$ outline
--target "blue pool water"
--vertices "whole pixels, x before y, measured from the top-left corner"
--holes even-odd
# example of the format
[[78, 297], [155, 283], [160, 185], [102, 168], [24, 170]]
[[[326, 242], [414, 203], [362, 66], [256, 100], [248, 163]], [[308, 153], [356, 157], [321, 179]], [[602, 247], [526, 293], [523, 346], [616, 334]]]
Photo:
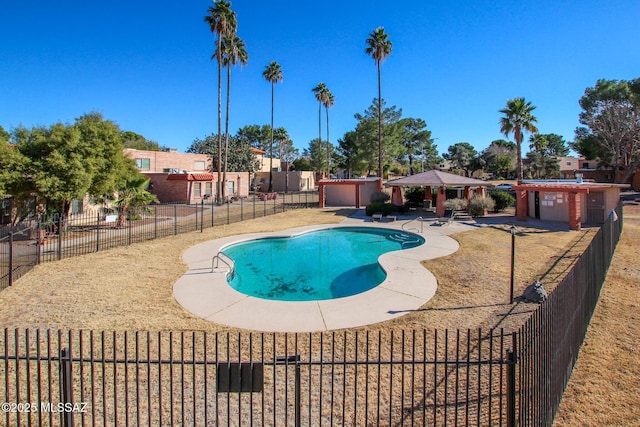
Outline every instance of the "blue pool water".
[[227, 277], [231, 287], [244, 294], [264, 299], [288, 301], [304, 301], [333, 299], [357, 294], [373, 288], [384, 281], [386, 274], [377, 261], [380, 255], [387, 252], [411, 248], [424, 244], [425, 240], [421, 236], [396, 230], [364, 227], [340, 227], [311, 232], [292, 237], [258, 239], [225, 247], [222, 252], [235, 262], [235, 275]]

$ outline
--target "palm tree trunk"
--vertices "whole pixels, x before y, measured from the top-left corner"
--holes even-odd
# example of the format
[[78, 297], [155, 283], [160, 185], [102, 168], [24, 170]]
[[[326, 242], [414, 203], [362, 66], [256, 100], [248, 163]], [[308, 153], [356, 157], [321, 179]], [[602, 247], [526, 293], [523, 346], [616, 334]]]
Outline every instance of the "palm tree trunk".
[[319, 99], [319, 143], [318, 141], [319, 147], [319, 161], [320, 169], [322, 172], [324, 175], [322, 162], [323, 161], [322, 156], [322, 146], [321, 125], [321, 111], [322, 103]]
[[517, 150], [517, 176], [518, 184], [522, 183], [523, 179], [523, 166], [521, 148], [522, 139], [522, 135], [520, 130], [517, 126], [514, 130], [514, 139], [516, 140]]
[[222, 192], [223, 200], [226, 193], [226, 180], [227, 170], [228, 152], [229, 130], [229, 121], [230, 99], [230, 83], [231, 63], [227, 67], [227, 95], [226, 106], [225, 129], [225, 141], [224, 156], [223, 175], [222, 182], [223, 180]]
[[272, 81], [272, 97], [271, 120], [271, 135], [270, 154], [269, 181], [268, 192], [272, 192], [273, 188], [272, 178], [273, 176], [273, 166], [272, 168], [273, 157], [274, 132], [273, 125], [274, 127], [274, 84]]
[[382, 125], [381, 96], [381, 90], [380, 61], [377, 61], [378, 86], [378, 175], [381, 181], [383, 179], [382, 162], [382, 144], [381, 129]]
[[217, 190], [216, 199], [218, 204], [221, 204], [222, 198], [222, 179], [221, 175], [222, 157], [221, 153], [222, 149], [221, 130], [221, 109], [222, 111], [221, 102], [222, 95], [221, 90], [221, 37], [219, 34], [217, 43], [218, 43], [217, 55], [218, 69], [218, 128], [217, 151]]
[[327, 157], [327, 178], [330, 178], [330, 153], [329, 132], [329, 114], [328, 107], [325, 106], [326, 112], [326, 116], [327, 136], [327, 145], [326, 149]]

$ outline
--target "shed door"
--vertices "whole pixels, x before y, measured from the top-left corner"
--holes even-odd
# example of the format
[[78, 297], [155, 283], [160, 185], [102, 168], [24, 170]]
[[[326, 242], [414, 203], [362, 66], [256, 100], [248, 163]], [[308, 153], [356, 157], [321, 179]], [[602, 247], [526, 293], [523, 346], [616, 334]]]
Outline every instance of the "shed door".
[[586, 195], [587, 199], [587, 223], [592, 224], [602, 224], [604, 221], [604, 192], [591, 192]]

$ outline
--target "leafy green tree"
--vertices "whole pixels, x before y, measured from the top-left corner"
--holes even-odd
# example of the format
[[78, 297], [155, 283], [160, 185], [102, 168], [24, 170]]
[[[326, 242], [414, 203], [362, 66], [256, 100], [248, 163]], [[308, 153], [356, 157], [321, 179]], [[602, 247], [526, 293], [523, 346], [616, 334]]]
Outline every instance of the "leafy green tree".
[[[406, 151], [402, 143], [403, 137], [402, 132], [402, 128], [399, 124], [402, 114], [402, 109], [398, 110], [396, 106], [385, 108], [385, 103], [383, 99], [381, 103], [375, 98], [372, 105], [362, 114], [357, 114], [354, 116], [358, 122], [356, 128], [356, 139], [358, 146], [357, 153], [360, 161], [367, 163], [367, 170], [370, 175], [376, 163], [384, 165], [383, 171], [390, 167], [391, 160], [403, 157]], [[370, 141], [375, 141], [380, 117], [382, 118], [382, 131], [384, 144], [376, 150]], [[382, 159], [378, 158], [379, 154], [383, 156]]]
[[277, 62], [273, 61], [263, 70], [263, 76], [267, 81], [271, 83], [271, 141], [269, 153], [270, 159], [269, 181], [268, 192], [271, 192], [273, 188], [273, 166], [272, 168], [274, 136], [273, 132], [274, 124], [274, 88], [276, 83], [283, 80], [283, 76], [281, 66]]
[[531, 103], [526, 101], [525, 98], [515, 98], [507, 101], [505, 108], [498, 111], [505, 115], [500, 120], [501, 131], [507, 138], [512, 132], [516, 143], [516, 156], [517, 160], [516, 165], [518, 180], [522, 181], [523, 177], [522, 156], [522, 152], [521, 148], [523, 137], [523, 132], [527, 131], [535, 134], [538, 130], [534, 124], [538, 121], [532, 113], [535, 108]]
[[[601, 164], [613, 168], [616, 182], [625, 182], [640, 166], [640, 78], [631, 81], [619, 80], [598, 80], [594, 88], [586, 88], [585, 93], [579, 102], [582, 109], [579, 119], [584, 126], [576, 129], [574, 149], [589, 159], [600, 158]], [[624, 176], [620, 177], [619, 171], [625, 171]]]
[[17, 148], [7, 143], [10, 137], [8, 133], [5, 135], [0, 136], [3, 140], [6, 136], [6, 141], [0, 141], [0, 199], [7, 194], [13, 195], [22, 192], [18, 190], [23, 178], [27, 164], [27, 159], [19, 152]]
[[479, 155], [484, 159], [485, 165], [484, 167], [486, 172], [501, 177], [506, 177], [515, 169], [516, 149], [515, 143], [501, 139], [499, 140], [495, 140]]
[[105, 120], [100, 113], [92, 112], [76, 118], [74, 126], [80, 133], [80, 142], [77, 148], [78, 152], [82, 157], [85, 170], [91, 175], [91, 183], [87, 192], [93, 196], [104, 196], [113, 194], [133, 174], [137, 171], [133, 160], [124, 155], [120, 129], [113, 121]]
[[299, 171], [312, 171], [313, 167], [307, 158], [303, 157], [302, 157], [295, 159], [292, 163], [292, 170]]
[[[377, 68], [378, 94], [377, 100], [382, 100], [381, 89], [381, 63], [392, 53], [392, 43], [389, 39], [389, 35], [385, 33], [383, 27], [379, 27], [371, 33], [366, 41], [367, 47], [364, 52], [373, 58]], [[382, 179], [383, 177], [382, 158], [382, 108], [378, 108], [378, 176]]]
[[463, 170], [466, 177], [469, 177], [472, 171], [474, 158], [477, 156], [477, 152], [473, 146], [466, 142], [460, 142], [448, 147], [448, 153], [443, 154], [443, 157], [454, 165], [458, 170]]
[[321, 171], [326, 170], [327, 160], [324, 154], [332, 152], [328, 145], [329, 145], [326, 141], [322, 141], [318, 139], [313, 139], [309, 144], [307, 148], [303, 149], [303, 156], [307, 158], [310, 164], [314, 171]]
[[64, 125], [60, 123], [47, 127], [43, 126], [29, 129], [22, 127], [15, 130], [13, 137], [16, 149], [27, 160], [24, 164], [21, 182], [13, 188], [12, 192], [17, 198], [35, 197], [50, 211], [55, 210], [67, 215], [72, 199], [83, 199], [85, 195], [100, 197], [110, 196], [125, 182], [127, 178], [138, 173], [133, 161], [124, 155], [121, 137], [121, 131], [115, 123], [103, 119], [99, 113], [90, 113], [77, 118], [74, 125]]
[[10, 133], [5, 130], [1, 125], [0, 128], [0, 143], [8, 143], [11, 137]]
[[363, 157], [358, 154], [358, 139], [356, 131], [349, 131], [340, 139], [338, 139], [337, 158], [337, 166], [347, 171], [347, 175], [350, 179], [355, 174], [359, 176], [364, 174], [367, 169], [367, 163], [363, 161]]
[[438, 154], [437, 149], [431, 136], [431, 131], [426, 129], [426, 123], [423, 119], [407, 118], [403, 118], [399, 122], [402, 138], [402, 143], [405, 149], [405, 153], [409, 163], [409, 174], [415, 174], [417, 167], [414, 168], [414, 160], [420, 160], [420, 172], [424, 172], [426, 163], [426, 170], [431, 169], [443, 159]]
[[[228, 142], [228, 149], [227, 166], [228, 170], [233, 172], [246, 171], [252, 173], [256, 171], [259, 163], [249, 145], [236, 136], [231, 136]], [[211, 155], [214, 159], [217, 155], [217, 135], [212, 134], [202, 139], [196, 138], [187, 150], [188, 153], [206, 154]], [[212, 170], [215, 172], [216, 163], [212, 163]]]
[[35, 195], [40, 203], [44, 203], [48, 210], [56, 210], [66, 215], [70, 207], [71, 201], [75, 199], [82, 199], [88, 192], [92, 182], [91, 167], [87, 168], [81, 145], [79, 130], [73, 126], [66, 126], [59, 123], [47, 128], [43, 126], [32, 129], [21, 135], [20, 140], [17, 146], [23, 156], [30, 158], [26, 171], [23, 189], [26, 193]]
[[560, 175], [560, 165], [555, 157], [547, 156], [544, 152], [532, 151], [527, 154], [524, 164], [531, 178], [538, 179], [543, 179], [558, 178]]
[[217, 48], [211, 59], [216, 59], [218, 68], [217, 82], [218, 96], [218, 101], [217, 110], [218, 114], [217, 131], [218, 138], [217, 165], [218, 178], [217, 183], [218, 189], [217, 194], [218, 198], [217, 203], [221, 203], [222, 191], [222, 181], [221, 177], [222, 163], [222, 134], [221, 136], [222, 88], [221, 78], [222, 72], [222, 38], [232, 38], [235, 34], [237, 27], [236, 13], [231, 10], [231, 3], [223, 0], [215, 0], [213, 6], [208, 8], [208, 15], [204, 16], [204, 21], [208, 24], [211, 32], [217, 36]]
[[236, 136], [242, 143], [269, 153], [270, 147], [271, 127], [268, 125], [247, 125], [237, 130]]
[[[223, 182], [226, 182], [227, 165], [228, 159], [229, 137], [229, 120], [231, 85], [231, 66], [239, 64], [246, 65], [248, 61], [248, 54], [246, 50], [245, 42], [234, 34], [232, 37], [231, 35], [223, 37], [221, 44], [222, 53], [220, 57], [223, 65], [227, 68], [227, 96], [226, 103], [225, 126], [225, 142], [223, 166]], [[225, 201], [226, 185], [222, 185], [222, 199]]]
[[530, 145], [530, 149], [537, 151], [548, 157], [565, 157], [569, 155], [570, 149], [567, 143], [562, 136], [552, 133], [550, 134], [537, 134], [531, 135], [529, 139]]
[[113, 204], [119, 208], [117, 226], [121, 227], [125, 225], [130, 214], [137, 213], [144, 207], [152, 203], [158, 203], [157, 197], [148, 191], [149, 183], [149, 179], [140, 174], [138, 174], [129, 178], [118, 190], [116, 199]]
[[124, 131], [120, 134], [124, 148], [130, 148], [139, 150], [156, 151], [167, 151], [168, 147], [161, 145], [154, 141], [148, 140], [143, 136], [131, 131]]

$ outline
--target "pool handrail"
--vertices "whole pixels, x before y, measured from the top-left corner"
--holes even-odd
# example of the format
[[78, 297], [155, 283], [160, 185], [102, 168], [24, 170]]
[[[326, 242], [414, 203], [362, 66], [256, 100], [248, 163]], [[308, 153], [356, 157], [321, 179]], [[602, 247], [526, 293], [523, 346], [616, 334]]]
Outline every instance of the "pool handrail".
[[406, 231], [408, 231], [405, 227], [415, 221], [420, 221], [420, 225], [421, 225], [419, 232], [422, 233], [423, 233], [423, 228], [424, 218], [421, 216], [418, 217], [407, 222], [402, 225], [402, 229]]
[[228, 275], [230, 275], [232, 280], [235, 275], [235, 264], [232, 259], [222, 252], [218, 252], [212, 259], [212, 263], [211, 272], [213, 273], [214, 269], [219, 267], [219, 263], [220, 261], [226, 265], [229, 269]]

